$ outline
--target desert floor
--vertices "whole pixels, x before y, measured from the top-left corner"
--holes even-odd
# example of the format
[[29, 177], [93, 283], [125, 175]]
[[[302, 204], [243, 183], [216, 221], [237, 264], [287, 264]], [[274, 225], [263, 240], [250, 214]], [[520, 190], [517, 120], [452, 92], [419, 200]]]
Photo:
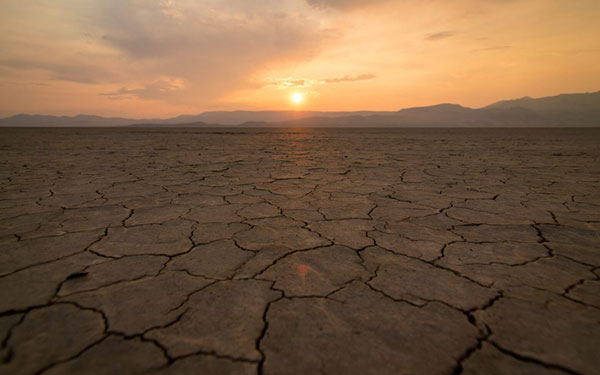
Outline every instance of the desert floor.
[[0, 129], [0, 374], [453, 374], [600, 374], [600, 130], [455, 130], [63, 129]]

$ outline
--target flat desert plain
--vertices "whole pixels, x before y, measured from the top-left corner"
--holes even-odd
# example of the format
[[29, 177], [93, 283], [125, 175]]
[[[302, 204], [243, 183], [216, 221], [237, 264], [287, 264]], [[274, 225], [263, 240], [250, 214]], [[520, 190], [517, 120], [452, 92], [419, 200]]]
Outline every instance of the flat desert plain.
[[600, 129], [353, 129], [0, 129], [0, 374], [459, 374], [600, 374]]

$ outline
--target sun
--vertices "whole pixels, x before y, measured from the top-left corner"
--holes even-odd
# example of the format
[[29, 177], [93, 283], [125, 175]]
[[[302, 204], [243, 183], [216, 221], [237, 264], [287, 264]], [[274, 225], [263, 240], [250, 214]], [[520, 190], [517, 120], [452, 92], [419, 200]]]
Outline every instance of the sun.
[[303, 102], [304, 98], [304, 95], [300, 93], [293, 93], [291, 97], [292, 102], [296, 103], [294, 104], [299, 104]]

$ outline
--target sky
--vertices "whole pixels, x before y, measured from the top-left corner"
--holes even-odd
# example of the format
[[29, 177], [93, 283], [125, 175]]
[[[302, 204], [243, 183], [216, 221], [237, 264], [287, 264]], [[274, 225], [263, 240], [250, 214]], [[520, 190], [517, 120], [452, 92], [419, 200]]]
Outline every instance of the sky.
[[600, 0], [180, 0], [1, 0], [0, 25], [0, 118], [20, 113], [63, 115], [90, 114], [144, 118], [194, 114], [212, 110], [390, 110], [448, 102], [478, 108], [499, 100], [530, 96], [536, 97], [600, 90]]

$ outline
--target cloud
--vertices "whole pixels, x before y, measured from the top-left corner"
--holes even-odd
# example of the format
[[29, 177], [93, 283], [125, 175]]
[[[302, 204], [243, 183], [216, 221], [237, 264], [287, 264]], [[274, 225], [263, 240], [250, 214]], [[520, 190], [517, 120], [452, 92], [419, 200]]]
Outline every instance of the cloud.
[[318, 83], [317, 81], [309, 79], [288, 77], [288, 78], [277, 79], [271, 82], [266, 85], [275, 86], [281, 88], [285, 88], [310, 87]]
[[163, 14], [173, 18], [173, 19], [180, 20], [185, 18], [185, 14], [179, 3], [175, 0], [161, 0], [160, 3], [161, 11]]
[[113, 76], [108, 70], [101, 66], [86, 61], [66, 63], [62, 63], [51, 61], [46, 61], [40, 60], [36, 61], [26, 58], [13, 58], [9, 59], [0, 60], [0, 66], [6, 67], [15, 70], [25, 71], [38, 70], [49, 72], [52, 80], [64, 81], [87, 84], [94, 84], [99, 82], [106, 81]]
[[[256, 88], [256, 77], [268, 70], [292, 62], [296, 64], [313, 59], [330, 41], [340, 37], [334, 27], [324, 19], [323, 12], [312, 7], [303, 0], [280, 1], [274, 0], [249, 1], [245, 0], [156, 0], [76, 0], [77, 6], [70, 0], [47, 2], [20, 2], [10, 0], [12, 18], [7, 18], [0, 14], [0, 24], [6, 32], [0, 36], [0, 68], [9, 74], [20, 73], [23, 77], [35, 72], [37, 79], [59, 80], [98, 87], [98, 93], [110, 97], [158, 98], [171, 105], [205, 108], [239, 90]], [[174, 90], [165, 90], [171, 83], [163, 77], [176, 77], [186, 84]]]
[[511, 46], [506, 45], [503, 45], [499, 46], [492, 46], [483, 48], [475, 49], [474, 48], [473, 52], [479, 52], [492, 51], [503, 50], [511, 48]]
[[373, 74], [362, 74], [353, 77], [348, 75], [341, 77], [337, 78], [325, 79], [324, 82], [327, 83], [335, 83], [352, 82], [368, 80], [374, 79], [376, 76]]
[[306, 0], [308, 4], [314, 7], [319, 8], [328, 8], [340, 10], [347, 10], [369, 6], [379, 3], [389, 2], [391, 0], [372, 0], [368, 1], [360, 0]]
[[449, 38], [455, 35], [455, 31], [453, 30], [446, 30], [448, 31], [444, 31], [428, 34], [425, 38], [425, 40], [430, 41], [436, 41]]
[[[101, 42], [119, 52], [130, 64], [143, 70], [146, 82], [151, 77], [179, 77], [185, 80], [186, 87], [168, 95], [165, 100], [172, 102], [201, 102], [213, 101], [231, 91], [252, 87], [252, 78], [255, 73], [264, 70], [269, 64], [309, 60], [318, 54], [322, 45], [330, 39], [330, 32], [321, 27], [321, 20], [303, 8], [293, 7], [290, 3], [273, 0], [250, 2], [238, 0], [215, 0], [199, 2], [190, 0], [151, 2], [135, 0], [95, 0], [91, 23], [101, 34]], [[301, 81], [293, 84], [302, 85]]]
[[282, 89], [289, 88], [311, 87], [317, 85], [354, 82], [359, 81], [371, 80], [376, 77], [374, 74], [360, 74], [362, 75], [351, 76], [347, 75], [342, 77], [330, 78], [317, 80], [313, 79], [301, 78], [288, 77], [288, 78], [277, 79], [267, 84], [271, 86], [275, 86]]
[[185, 86], [182, 79], [175, 78], [173, 79], [163, 79], [147, 84], [143, 88], [133, 89], [129, 89], [125, 87], [111, 93], [104, 93], [100, 95], [111, 97], [114, 99], [118, 99], [128, 97], [132, 97], [145, 100], [165, 99], [169, 95], [175, 91], [183, 89]]

